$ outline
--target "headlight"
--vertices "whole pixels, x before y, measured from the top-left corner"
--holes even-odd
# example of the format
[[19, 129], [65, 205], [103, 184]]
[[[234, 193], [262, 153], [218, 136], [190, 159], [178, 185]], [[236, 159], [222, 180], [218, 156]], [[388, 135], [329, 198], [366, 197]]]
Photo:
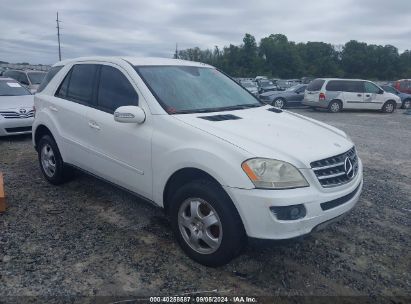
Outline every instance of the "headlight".
[[289, 163], [277, 160], [258, 158], [253, 158], [242, 163], [242, 168], [253, 183], [256, 188], [275, 189], [296, 188], [310, 186], [299, 170]]

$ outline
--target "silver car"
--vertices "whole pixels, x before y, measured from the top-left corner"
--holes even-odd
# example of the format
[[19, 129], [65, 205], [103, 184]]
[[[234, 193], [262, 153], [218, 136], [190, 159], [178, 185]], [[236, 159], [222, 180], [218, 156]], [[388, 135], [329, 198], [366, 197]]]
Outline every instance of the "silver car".
[[6, 70], [8, 71], [4, 72], [3, 76], [9, 77], [15, 79], [28, 89], [29, 89], [31, 93], [35, 93], [46, 74], [47, 73], [42, 71], [26, 70]]
[[12, 78], [0, 77], [0, 136], [18, 135], [21, 134], [31, 133], [33, 120], [34, 120], [34, 96], [18, 82]]

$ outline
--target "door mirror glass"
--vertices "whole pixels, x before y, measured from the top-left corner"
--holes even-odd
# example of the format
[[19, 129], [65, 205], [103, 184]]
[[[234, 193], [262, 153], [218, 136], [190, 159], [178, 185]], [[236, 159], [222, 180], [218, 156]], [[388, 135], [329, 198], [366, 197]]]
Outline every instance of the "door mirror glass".
[[383, 94], [384, 92], [384, 90], [380, 89], [378, 92], [378, 94]]
[[118, 108], [117, 108], [115, 112], [114, 113], [114, 120], [121, 123], [135, 123], [140, 124], [144, 122], [146, 118], [146, 115], [143, 109], [137, 106], [123, 106]]

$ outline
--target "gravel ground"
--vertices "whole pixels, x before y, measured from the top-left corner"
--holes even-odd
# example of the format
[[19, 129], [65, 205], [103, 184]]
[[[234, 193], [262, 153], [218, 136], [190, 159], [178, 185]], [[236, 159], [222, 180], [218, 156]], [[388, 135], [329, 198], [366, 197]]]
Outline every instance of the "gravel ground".
[[356, 143], [358, 152], [364, 163], [365, 184], [361, 198], [356, 208], [341, 221], [299, 240], [253, 244], [239, 257], [226, 266], [214, 269], [204, 267], [188, 259], [177, 245], [170, 231], [170, 225], [161, 210], [123, 191], [85, 174], [79, 174], [75, 180], [59, 187], [50, 185], [42, 178], [35, 153], [28, 136], [0, 139], [0, 170], [4, 173], [8, 207], [7, 213], [0, 215], [0, 297], [21, 295], [42, 296], [126, 296], [169, 295], [187, 292], [217, 290], [222, 294], [275, 295], [339, 295], [349, 296], [364, 295], [373, 297], [388, 296], [411, 296], [411, 220], [411, 116], [403, 115], [403, 109], [389, 116], [376, 112], [346, 112], [335, 114], [298, 109], [294, 111], [320, 120], [345, 130]]

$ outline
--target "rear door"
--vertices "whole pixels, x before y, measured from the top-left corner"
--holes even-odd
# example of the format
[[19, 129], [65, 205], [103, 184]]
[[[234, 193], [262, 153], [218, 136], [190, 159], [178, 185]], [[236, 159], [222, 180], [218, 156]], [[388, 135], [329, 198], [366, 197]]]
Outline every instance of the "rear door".
[[62, 149], [63, 157], [65, 161], [88, 171], [91, 171], [94, 166], [91, 159], [90, 148], [88, 112], [95, 103], [95, 88], [97, 65], [93, 64], [75, 64], [67, 74], [57, 90], [53, 102], [49, 104], [49, 113], [58, 124], [57, 128], [61, 138]]
[[343, 94], [343, 108], [354, 109], [360, 109], [364, 108], [364, 103], [363, 105], [364, 97], [364, 86], [363, 81], [356, 81], [346, 80], [348, 81], [344, 81], [344, 84], [345, 90]]

